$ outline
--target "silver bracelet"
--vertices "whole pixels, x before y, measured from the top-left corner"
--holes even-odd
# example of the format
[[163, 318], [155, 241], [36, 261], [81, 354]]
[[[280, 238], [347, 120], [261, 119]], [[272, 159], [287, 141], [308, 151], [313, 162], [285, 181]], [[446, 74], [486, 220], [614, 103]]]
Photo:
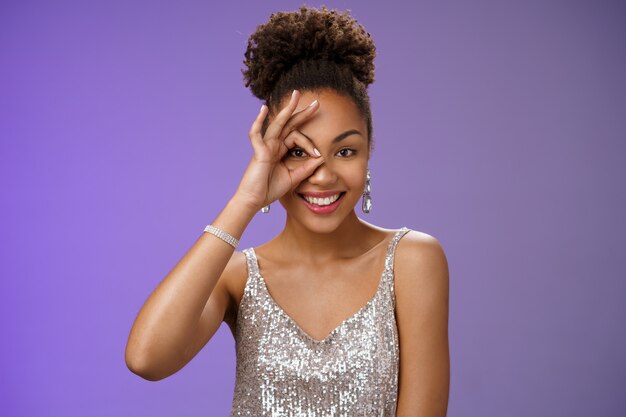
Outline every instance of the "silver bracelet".
[[239, 241], [232, 236], [226, 232], [216, 227], [211, 225], [207, 225], [204, 231], [212, 234], [223, 240], [232, 246], [236, 249], [239, 245]]

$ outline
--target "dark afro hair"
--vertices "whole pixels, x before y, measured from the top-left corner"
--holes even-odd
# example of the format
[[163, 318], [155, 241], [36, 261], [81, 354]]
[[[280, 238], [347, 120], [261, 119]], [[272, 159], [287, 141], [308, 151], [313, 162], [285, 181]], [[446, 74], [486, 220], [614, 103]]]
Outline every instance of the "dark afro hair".
[[[294, 89], [314, 91], [314, 90], [331, 89], [352, 98], [366, 120], [368, 125], [368, 139], [371, 143], [372, 130], [371, 113], [367, 88], [374, 80], [374, 60], [376, 53], [375, 46], [370, 34], [349, 14], [349, 10], [344, 13], [327, 9], [325, 5], [318, 9], [302, 5], [297, 12], [278, 12], [271, 14], [268, 22], [257, 27], [255, 32], [249, 38], [244, 63], [247, 68], [242, 70], [246, 87], [250, 87], [252, 94], [266, 103], [271, 111], [275, 110], [283, 98]], [[262, 129], [264, 134], [267, 125], [267, 118]]]

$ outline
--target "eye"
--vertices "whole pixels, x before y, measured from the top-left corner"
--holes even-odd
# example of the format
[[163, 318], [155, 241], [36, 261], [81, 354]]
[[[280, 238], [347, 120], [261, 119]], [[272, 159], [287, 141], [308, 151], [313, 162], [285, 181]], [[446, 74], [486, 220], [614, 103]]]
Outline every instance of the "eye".
[[353, 156], [356, 154], [356, 150], [349, 148], [342, 148], [338, 153], [345, 157]]
[[301, 158], [302, 156], [306, 155], [306, 153], [303, 149], [295, 147], [295, 148], [290, 149], [288, 152], [289, 155], [297, 158]]

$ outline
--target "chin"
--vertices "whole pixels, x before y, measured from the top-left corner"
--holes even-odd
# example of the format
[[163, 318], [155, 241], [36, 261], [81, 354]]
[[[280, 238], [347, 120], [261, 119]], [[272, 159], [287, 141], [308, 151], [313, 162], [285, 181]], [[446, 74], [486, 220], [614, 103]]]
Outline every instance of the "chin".
[[312, 232], [320, 234], [328, 234], [336, 231], [339, 227], [344, 219], [314, 219], [308, 218], [306, 219], [302, 219], [302, 224], [308, 229]]

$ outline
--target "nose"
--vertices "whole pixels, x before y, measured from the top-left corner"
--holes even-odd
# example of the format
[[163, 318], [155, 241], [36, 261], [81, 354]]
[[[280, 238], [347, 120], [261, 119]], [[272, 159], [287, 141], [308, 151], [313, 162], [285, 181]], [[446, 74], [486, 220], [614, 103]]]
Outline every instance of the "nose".
[[317, 185], [321, 187], [325, 187], [336, 184], [337, 179], [337, 175], [333, 168], [331, 163], [326, 161], [319, 165], [310, 177], [306, 180], [312, 184]]

